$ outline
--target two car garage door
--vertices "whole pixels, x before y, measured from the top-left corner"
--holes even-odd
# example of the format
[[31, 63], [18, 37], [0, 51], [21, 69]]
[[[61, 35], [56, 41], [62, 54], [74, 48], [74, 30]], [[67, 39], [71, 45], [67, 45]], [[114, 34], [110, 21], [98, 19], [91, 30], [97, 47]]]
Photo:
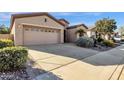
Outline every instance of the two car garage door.
[[25, 46], [26, 45], [33, 45], [48, 44], [53, 44], [60, 43], [60, 31], [57, 29], [43, 28], [24, 28], [24, 33], [23, 34], [24, 42], [23, 40]]

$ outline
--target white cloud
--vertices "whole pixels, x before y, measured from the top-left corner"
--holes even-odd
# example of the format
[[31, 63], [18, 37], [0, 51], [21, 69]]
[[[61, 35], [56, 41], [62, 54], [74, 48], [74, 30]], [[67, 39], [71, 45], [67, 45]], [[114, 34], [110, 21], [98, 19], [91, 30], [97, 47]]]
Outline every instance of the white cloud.
[[52, 14], [58, 16], [69, 16], [75, 13], [69, 12], [49, 12]]
[[96, 16], [100, 16], [104, 13], [100, 12], [88, 12], [83, 14], [87, 15]]
[[52, 12], [50, 13], [56, 16], [80, 16], [78, 17], [86, 15], [89, 16], [100, 16], [104, 13], [102, 12]]
[[93, 22], [85, 22], [81, 21], [79, 22], [73, 22], [69, 25], [72, 26], [73, 25], [84, 24], [89, 27], [92, 27], [96, 24]]
[[72, 15], [74, 13], [66, 12], [61, 13], [63, 12], [59, 13], [59, 15], [66, 16]]
[[70, 26], [75, 25], [82, 24], [84, 22], [72, 22], [70, 25]]

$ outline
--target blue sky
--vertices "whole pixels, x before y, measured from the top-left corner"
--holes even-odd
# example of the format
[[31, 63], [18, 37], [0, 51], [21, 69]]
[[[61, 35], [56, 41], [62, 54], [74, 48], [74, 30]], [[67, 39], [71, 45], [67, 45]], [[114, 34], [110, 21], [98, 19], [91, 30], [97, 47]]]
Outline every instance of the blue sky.
[[[93, 26], [96, 21], [103, 18], [107, 18], [107, 17], [115, 19], [117, 21], [117, 25], [118, 27], [120, 26], [124, 26], [124, 12], [50, 12], [50, 14], [59, 19], [62, 18], [63, 18], [69, 21], [71, 26], [72, 25], [83, 23], [87, 25], [88, 26]], [[0, 24], [4, 24], [9, 27], [10, 25], [10, 20], [11, 14], [16, 14], [12, 12], [1, 12], [0, 15]]]

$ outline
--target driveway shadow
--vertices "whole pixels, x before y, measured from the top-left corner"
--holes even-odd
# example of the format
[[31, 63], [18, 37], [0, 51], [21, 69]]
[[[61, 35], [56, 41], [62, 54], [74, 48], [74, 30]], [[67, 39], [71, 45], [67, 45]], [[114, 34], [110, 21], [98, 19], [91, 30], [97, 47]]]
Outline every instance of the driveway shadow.
[[123, 51], [124, 48], [122, 47], [117, 47], [117, 48], [104, 52], [100, 53], [90, 57], [83, 59], [83, 63], [84, 62], [97, 66], [103, 66], [116, 65], [120, 65], [124, 64], [124, 49]]
[[88, 49], [75, 46], [71, 44], [55, 44], [57, 45], [53, 44], [55, 45], [44, 45], [30, 46], [26, 46], [28, 49], [41, 52], [52, 54], [57, 55], [68, 57], [72, 58], [79, 59], [85, 58], [96, 54], [100, 52], [90, 49]]
[[31, 46], [26, 46], [30, 49], [36, 51], [48, 53], [52, 54], [57, 55], [68, 57], [77, 59], [78, 60], [82, 60], [82, 62], [83, 62], [97, 66], [106, 66], [113, 65], [124, 64], [124, 49], [123, 51], [124, 47], [123, 49], [124, 46], [118, 47], [108, 51], [99, 53], [100, 52], [89, 49], [79, 47], [69, 44], [55, 44], [57, 45], [53, 44], [55, 45], [47, 45]]

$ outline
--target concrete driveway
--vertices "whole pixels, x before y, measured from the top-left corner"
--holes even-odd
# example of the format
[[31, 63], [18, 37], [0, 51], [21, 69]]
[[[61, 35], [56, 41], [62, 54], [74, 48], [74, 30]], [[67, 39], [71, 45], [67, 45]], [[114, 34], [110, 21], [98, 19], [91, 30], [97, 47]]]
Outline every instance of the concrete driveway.
[[103, 79], [118, 79], [119, 75], [120, 77], [120, 72], [122, 72], [123, 65], [124, 51], [120, 49], [123, 49], [123, 46], [113, 49], [109, 51], [100, 53], [97, 51], [89, 49], [78, 47], [72, 44], [57, 44], [55, 45], [50, 45], [32, 46], [27, 46], [29, 50], [29, 54], [30, 58], [34, 61], [33, 66], [39, 70], [43, 70], [46, 71], [42, 74], [41, 74], [34, 78], [35, 79], [44, 79], [57, 80], [55, 79], [64, 80], [85, 80], [89, 79], [91, 80], [98, 79], [96, 80]]
[[[36, 60], [39, 60], [45, 58], [51, 57], [55, 57], [59, 56], [71, 58], [76, 59], [80, 59], [88, 57], [98, 53], [100, 52], [93, 50], [84, 48], [78, 47], [73, 44], [55, 44], [53, 45], [46, 45], [28, 46], [30, 55]], [[43, 56], [36, 56], [34, 55], [38, 54], [40, 53], [41, 55], [45, 55]]]

